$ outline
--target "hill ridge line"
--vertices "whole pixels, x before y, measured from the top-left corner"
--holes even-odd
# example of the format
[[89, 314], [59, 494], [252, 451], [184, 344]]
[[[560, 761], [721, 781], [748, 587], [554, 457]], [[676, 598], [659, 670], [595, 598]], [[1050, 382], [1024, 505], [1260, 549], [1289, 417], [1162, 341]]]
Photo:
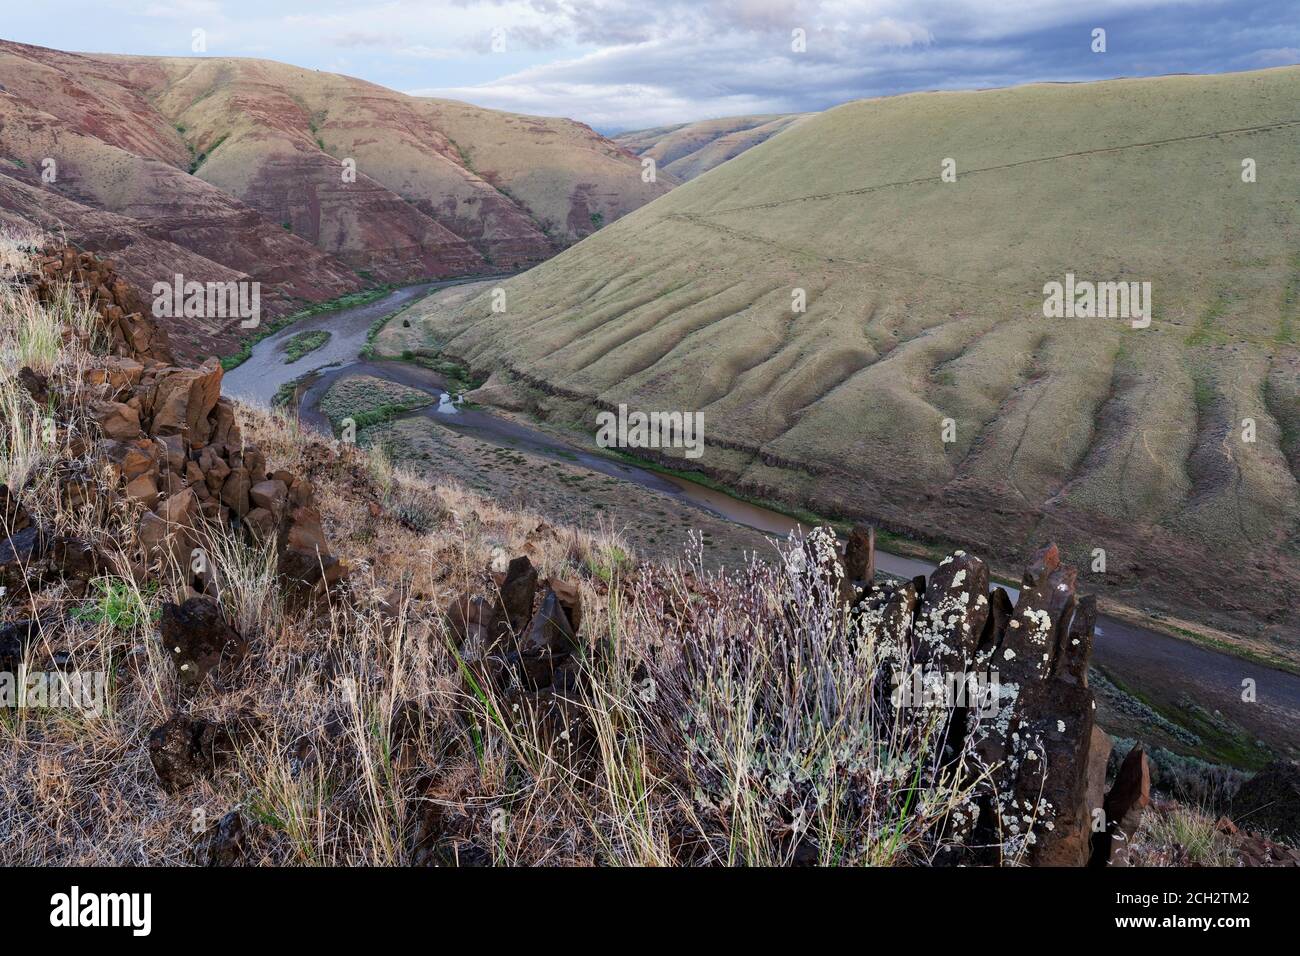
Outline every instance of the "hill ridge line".
[[[1140, 143], [1125, 144], [1039, 157], [1003, 164], [966, 170], [960, 175], [967, 176], [982, 172], [990, 172], [1070, 158], [1141, 148], [1150, 148], [1213, 137], [1266, 131], [1300, 125], [1300, 119], [1256, 126], [1213, 131]], [[716, 209], [700, 216], [715, 216], [729, 213], [769, 208], [805, 201], [837, 198], [842, 196], [857, 195], [897, 187], [934, 182], [934, 175], [913, 179], [880, 184], [827, 193], [813, 194], [768, 202]]]

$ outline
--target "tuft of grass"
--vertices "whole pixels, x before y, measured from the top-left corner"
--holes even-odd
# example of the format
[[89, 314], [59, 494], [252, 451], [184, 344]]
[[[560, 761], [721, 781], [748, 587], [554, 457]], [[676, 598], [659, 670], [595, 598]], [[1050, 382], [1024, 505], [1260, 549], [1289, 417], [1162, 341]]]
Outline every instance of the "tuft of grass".
[[1213, 819], [1193, 807], [1178, 804], [1158, 809], [1151, 809], [1146, 812], [1133, 839], [1137, 856], [1147, 865], [1171, 865], [1176, 863], [1204, 867], [1223, 867], [1236, 865], [1237, 855], [1228, 837], [1217, 830]]
[[90, 583], [96, 595], [70, 612], [74, 620], [101, 624], [111, 629], [125, 632], [132, 631], [146, 622], [158, 621], [160, 614], [157, 608], [151, 608], [148, 598], [153, 589], [143, 593], [122, 578], [107, 576], [94, 579]]

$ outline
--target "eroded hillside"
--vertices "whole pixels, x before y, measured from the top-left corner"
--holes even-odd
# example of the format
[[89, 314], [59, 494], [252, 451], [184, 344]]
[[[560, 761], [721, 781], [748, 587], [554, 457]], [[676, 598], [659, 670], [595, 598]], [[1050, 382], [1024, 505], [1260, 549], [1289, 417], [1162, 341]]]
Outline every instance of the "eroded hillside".
[[662, 170], [678, 181], [687, 181], [735, 157], [804, 119], [811, 114], [767, 114], [763, 115], [730, 117], [622, 133], [613, 137], [614, 141], [640, 156], [653, 158]]
[[[903, 533], [971, 546], [1000, 559], [1053, 536], [1102, 593], [1144, 607], [1174, 609], [1265, 639], [1294, 642], [1300, 425], [1296, 328], [1300, 320], [1300, 142], [1300, 69], [913, 95], [847, 104], [808, 119], [505, 286], [508, 311], [493, 314], [488, 295], [423, 323], [429, 344], [496, 376], [488, 385], [515, 392], [543, 415], [593, 429], [594, 410], [615, 405], [704, 412], [707, 449], [697, 466], [743, 490], [833, 515], [876, 519]], [[1146, 328], [1127, 318], [1044, 318], [1044, 287], [1069, 275], [1092, 281], [1150, 282], [1154, 316]]]
[[[537, 263], [663, 192], [669, 185], [643, 182], [637, 159], [578, 122], [500, 113], [454, 102], [411, 97], [352, 78], [261, 60], [222, 58], [159, 58], [82, 55], [0, 41], [0, 213], [113, 253], [128, 278], [143, 289], [178, 272], [200, 282], [245, 278], [265, 283], [264, 306], [271, 316], [288, 313], [297, 302], [330, 299], [368, 285], [510, 270]], [[234, 323], [210, 317], [179, 326], [178, 347], [186, 354], [228, 353], [239, 336]]]

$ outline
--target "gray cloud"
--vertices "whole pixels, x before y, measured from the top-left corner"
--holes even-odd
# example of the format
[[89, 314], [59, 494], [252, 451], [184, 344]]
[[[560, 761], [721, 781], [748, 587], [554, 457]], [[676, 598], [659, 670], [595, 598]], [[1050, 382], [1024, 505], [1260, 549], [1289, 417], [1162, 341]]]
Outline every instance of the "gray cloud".
[[[541, 0], [531, 6], [554, 17], [545, 27], [546, 43], [573, 42], [595, 48], [594, 52], [529, 67], [486, 83], [416, 91], [517, 111], [576, 116], [604, 129], [657, 125], [731, 113], [817, 110], [850, 99], [924, 89], [982, 87], [1046, 80], [1066, 81], [1169, 72], [1210, 72], [1296, 62], [1300, 17], [1287, 0], [1247, 3], [1236, 0], [1099, 0], [1085, 8], [1066, 0], [798, 0], [719, 0], [649, 4], [627, 0]], [[1089, 46], [1094, 25], [1108, 30], [1108, 53], [1094, 55]], [[805, 31], [806, 52], [790, 48], [794, 29]]]

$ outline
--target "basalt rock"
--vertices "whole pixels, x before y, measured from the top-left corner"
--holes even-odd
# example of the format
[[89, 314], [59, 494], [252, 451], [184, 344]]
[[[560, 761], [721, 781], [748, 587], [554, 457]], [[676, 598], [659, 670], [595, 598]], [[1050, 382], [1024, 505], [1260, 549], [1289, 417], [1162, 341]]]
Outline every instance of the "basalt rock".
[[180, 604], [165, 604], [161, 610], [160, 628], [163, 645], [176, 666], [181, 683], [194, 687], [221, 665], [234, 666], [241, 662], [247, 651], [247, 644], [224, 619], [216, 602], [206, 597], [193, 597]]
[[242, 816], [238, 810], [232, 810], [221, 817], [218, 821], [206, 834], [198, 855], [202, 865], [210, 867], [232, 867], [243, 863], [247, 855], [246, 827]]
[[35, 404], [42, 407], [46, 406], [50, 399], [48, 387], [49, 383], [46, 376], [33, 370], [25, 365], [17, 374], [16, 379], [18, 383], [29, 395]]
[[230, 727], [178, 714], [152, 731], [149, 738], [149, 756], [160, 784], [166, 792], [175, 793], [185, 790], [201, 779], [209, 779], [229, 758], [234, 750], [234, 735]]
[[25, 620], [0, 627], [0, 673], [16, 673], [23, 661], [28, 647], [40, 633], [41, 626], [38, 620]]
[[210, 359], [199, 369], [170, 369], [159, 372], [148, 400], [152, 412], [148, 428], [151, 436], [179, 435], [193, 448], [198, 449], [207, 444], [213, 426], [209, 418], [220, 396], [222, 366], [214, 359]]
[[26, 529], [31, 523], [30, 516], [26, 509], [11, 491], [7, 485], [0, 483], [0, 535], [8, 535]]
[[538, 575], [530, 560], [526, 555], [511, 560], [499, 586], [500, 611], [496, 617], [497, 631], [494, 643], [503, 641], [510, 643], [522, 636], [532, 614], [537, 586]]
[[[861, 629], [872, 636], [888, 673], [881, 678], [885, 686], [922, 689], [924, 697], [947, 701], [949, 714], [944, 725], [944, 756], [951, 761], [964, 752], [971, 763], [971, 799], [951, 813], [946, 835], [969, 850], [948, 850], [944, 863], [988, 863], [1014, 859], [1036, 865], [1085, 866], [1092, 853], [1092, 821], [1108, 750], [1094, 735], [1094, 701], [1086, 679], [1097, 611], [1092, 597], [1076, 597], [1076, 571], [1061, 565], [1058, 549], [1051, 544], [1033, 555], [1013, 607], [1004, 589], [989, 590], [989, 572], [983, 561], [961, 551], [944, 560], [929, 577], [857, 588], [853, 609]], [[865, 534], [855, 534], [855, 572], [830, 567], [834, 551], [830, 529], [814, 529], [803, 552], [823, 565], [808, 572], [812, 580], [828, 582], [862, 573]], [[929, 721], [929, 702], [920, 703], [898, 692], [888, 703], [903, 720]], [[932, 692], [964, 688], [961, 698]]]
[[1151, 776], [1149, 762], [1142, 746], [1139, 742], [1129, 752], [1122, 763], [1114, 782], [1104, 801], [1104, 814], [1105, 830], [1097, 835], [1094, 845], [1094, 862], [1100, 865], [1127, 866], [1131, 863], [1130, 843], [1140, 824], [1142, 816], [1151, 803]]
[[172, 358], [166, 335], [146, 314], [144, 305], [129, 283], [118, 277], [114, 263], [68, 246], [47, 248], [35, 261], [33, 274], [26, 279], [38, 300], [46, 304], [57, 302], [68, 286], [99, 315], [111, 354], [137, 359], [145, 357], [170, 364]]
[[1300, 842], [1300, 764], [1287, 760], [1279, 760], [1270, 764], [1244, 783], [1232, 798], [1231, 808], [1234, 819], [1247, 822], [1252, 830], [1268, 833], [1291, 842]]
[[1226, 817], [1220, 817], [1215, 826], [1216, 831], [1227, 839], [1240, 860], [1241, 865], [1253, 867], [1300, 867], [1300, 850], [1292, 845], [1280, 844], [1257, 833], [1241, 829]]
[[0, 531], [0, 587], [6, 588], [6, 594], [15, 595], [36, 584], [37, 564], [44, 554], [46, 543], [42, 530], [37, 524], [31, 524], [21, 530], [4, 537]]
[[586, 683], [581, 659], [586, 646], [579, 635], [583, 616], [578, 584], [558, 579], [549, 580], [539, 603], [535, 599], [538, 583], [537, 572], [526, 555], [511, 560], [506, 570], [495, 577], [496, 594], [489, 596], [462, 595], [453, 601], [447, 610], [447, 624], [478, 680], [489, 684], [508, 704], [511, 717], [537, 733], [543, 742], [570, 758], [590, 743], [589, 720], [580, 702]]
[[[291, 597], [309, 601], [345, 577], [346, 569], [329, 550], [309, 483], [284, 470], [270, 474], [262, 451], [242, 440], [232, 404], [221, 396], [222, 366], [213, 358], [194, 369], [175, 366], [167, 341], [109, 261], [66, 247], [47, 249], [26, 280], [41, 301], [54, 301], [68, 284], [89, 304], [102, 323], [98, 333], [113, 352], [85, 373], [84, 382], [91, 390], [91, 411], [104, 438], [100, 459], [123, 497], [138, 509], [136, 545], [146, 564], [187, 563], [205, 522], [245, 528], [250, 539], [275, 542], [281, 570]], [[86, 476], [78, 477], [78, 505], [88, 498]]]
[[855, 525], [850, 532], [845, 545], [844, 563], [847, 576], [850, 582], [870, 586], [875, 580], [875, 528], [859, 525]]

